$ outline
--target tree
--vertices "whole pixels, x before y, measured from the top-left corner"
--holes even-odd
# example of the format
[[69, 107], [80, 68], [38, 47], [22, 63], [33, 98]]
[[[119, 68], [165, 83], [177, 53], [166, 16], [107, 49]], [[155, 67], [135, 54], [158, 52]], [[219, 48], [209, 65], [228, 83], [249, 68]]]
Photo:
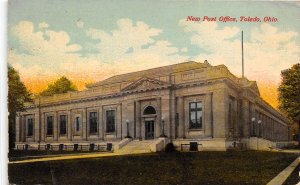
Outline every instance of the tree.
[[15, 124], [16, 112], [23, 110], [25, 101], [26, 102], [31, 101], [30, 94], [23, 83], [20, 79], [20, 77], [18, 73], [13, 67], [9, 66], [8, 67], [8, 107], [9, 115], [8, 119], [9, 123], [9, 147], [10, 149], [14, 147], [15, 137]]
[[69, 91], [77, 91], [77, 87], [67, 78], [64, 76], [63, 76], [57, 80], [52, 84], [49, 84], [46, 90], [43, 91], [39, 94], [42, 96], [51, 96], [55, 94], [67, 93]]
[[[299, 127], [300, 125], [300, 63], [294, 65], [289, 69], [285, 70], [281, 72], [282, 80], [282, 81], [279, 87], [279, 104], [280, 104], [279, 108], [292, 120], [298, 123]], [[300, 148], [300, 137], [298, 137], [298, 145]], [[299, 128], [299, 134], [300, 132], [300, 126]]]

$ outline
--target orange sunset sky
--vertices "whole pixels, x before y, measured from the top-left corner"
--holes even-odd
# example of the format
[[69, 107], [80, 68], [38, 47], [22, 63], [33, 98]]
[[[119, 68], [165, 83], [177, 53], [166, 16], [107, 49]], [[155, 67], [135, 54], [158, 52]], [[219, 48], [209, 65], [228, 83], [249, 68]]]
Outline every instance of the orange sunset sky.
[[[275, 108], [277, 108], [278, 104], [277, 98], [278, 96], [278, 90], [277, 92], [278, 85], [274, 83], [262, 82], [258, 82], [259, 89], [262, 97], [266, 101]], [[24, 82], [26, 86], [32, 93], [36, 94], [47, 88], [47, 84], [53, 83], [58, 77], [56, 78], [52, 77], [54, 78], [49, 77], [48, 79], [43, 79], [33, 78], [23, 79]], [[78, 90], [81, 90], [85, 89], [85, 85], [88, 83], [92, 83], [97, 81], [92, 79], [76, 78], [70, 78], [75, 85], [77, 86]]]

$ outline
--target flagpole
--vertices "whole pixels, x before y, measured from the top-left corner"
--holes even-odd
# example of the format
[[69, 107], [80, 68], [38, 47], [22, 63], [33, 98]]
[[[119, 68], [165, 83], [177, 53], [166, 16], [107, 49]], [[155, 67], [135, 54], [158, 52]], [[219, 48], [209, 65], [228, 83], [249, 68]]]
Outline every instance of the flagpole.
[[241, 45], [242, 49], [242, 78], [244, 78], [244, 55], [243, 42], [243, 30], [242, 33], [242, 41]]

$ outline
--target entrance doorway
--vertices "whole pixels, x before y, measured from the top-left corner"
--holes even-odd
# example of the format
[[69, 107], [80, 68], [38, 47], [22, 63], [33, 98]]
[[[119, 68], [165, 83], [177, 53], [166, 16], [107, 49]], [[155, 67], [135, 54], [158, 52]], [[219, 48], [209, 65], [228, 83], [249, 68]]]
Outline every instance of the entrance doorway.
[[145, 121], [145, 139], [154, 139], [154, 121]]

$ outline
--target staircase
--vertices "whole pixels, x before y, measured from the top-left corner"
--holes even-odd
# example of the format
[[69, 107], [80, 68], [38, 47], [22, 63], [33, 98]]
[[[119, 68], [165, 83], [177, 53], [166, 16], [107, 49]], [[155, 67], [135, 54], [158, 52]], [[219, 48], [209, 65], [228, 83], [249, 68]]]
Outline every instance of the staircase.
[[156, 142], [156, 140], [141, 140], [143, 141], [137, 140], [133, 140], [123, 147], [117, 151], [116, 152], [116, 153], [123, 154], [130, 154], [147, 153], [151, 153], [150, 146], [151, 144]]

